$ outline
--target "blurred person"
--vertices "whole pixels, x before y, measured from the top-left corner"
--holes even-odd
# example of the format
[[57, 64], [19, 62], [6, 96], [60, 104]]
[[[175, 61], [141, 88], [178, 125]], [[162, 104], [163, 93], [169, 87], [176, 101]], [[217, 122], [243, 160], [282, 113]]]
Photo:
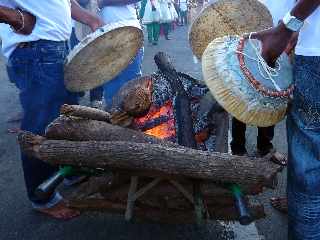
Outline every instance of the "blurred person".
[[[141, 0], [99, 0], [98, 2], [100, 9], [100, 15], [102, 19], [106, 24], [111, 23], [118, 23], [125, 26], [135, 26], [141, 28], [140, 23], [138, 19], [135, 7], [135, 4]], [[106, 110], [110, 110], [112, 105], [113, 97], [118, 91], [125, 83], [142, 75], [141, 68], [143, 57], [143, 48], [141, 48], [133, 60], [128, 66], [127, 68], [122, 71], [113, 79], [109, 81], [103, 85], [104, 95], [105, 104]]]
[[169, 32], [170, 30], [171, 24], [173, 20], [171, 12], [169, 8], [169, 2], [172, 0], [159, 0], [160, 10], [161, 14], [161, 18], [160, 20], [161, 26], [163, 30], [164, 34], [166, 40], [170, 40], [169, 36]]
[[253, 34], [253, 38], [259, 39], [262, 43], [262, 56], [268, 64], [272, 66], [281, 53], [288, 50], [288, 45], [291, 45], [292, 39], [299, 34], [295, 50], [293, 65], [293, 72], [295, 88], [293, 94], [293, 100], [289, 109], [287, 119], [288, 160], [287, 183], [288, 228], [288, 236], [290, 240], [316, 239], [320, 239], [320, 211], [319, 207], [320, 197], [320, 97], [320, 11], [320, 0], [287, 0], [285, 5], [290, 8], [278, 25], [270, 29]]
[[[64, 85], [64, 64], [68, 49], [67, 42], [70, 37], [72, 29], [71, 16], [76, 20], [88, 25], [93, 30], [103, 25], [98, 17], [81, 8], [75, 0], [62, 0], [58, 1], [52, 0], [43, 1], [23, 0], [0, 0], [0, 33], [2, 41], [2, 51], [7, 60], [7, 70], [10, 80], [15, 83], [20, 93], [20, 101], [24, 113], [20, 129], [36, 134], [43, 135], [47, 125], [58, 116], [61, 105], [65, 103], [77, 104], [77, 95], [68, 91]], [[80, 212], [68, 208], [59, 192], [53, 192], [49, 197], [41, 198], [35, 194], [35, 190], [40, 184], [51, 176], [57, 171], [57, 167], [52, 166], [38, 159], [29, 157], [22, 152], [21, 157], [24, 176], [28, 197], [34, 210], [58, 219], [69, 219], [78, 216]], [[50, 8], [50, 14], [47, 13]]]
[[188, 20], [187, 22], [188, 16], [188, 0], [179, 0], [179, 6], [180, 18], [180, 22], [181, 26], [186, 25], [188, 24]]
[[142, 3], [141, 12], [140, 10], [140, 15], [142, 19], [142, 23], [146, 25], [147, 26], [148, 40], [149, 44], [156, 45], [158, 44], [158, 41], [160, 33], [160, 25], [161, 15], [160, 6], [158, 0], [143, 0]]
[[[73, 48], [75, 45], [89, 34], [92, 33], [91, 29], [87, 26], [81, 23], [74, 22], [74, 30], [72, 35], [71, 36], [71, 47]], [[102, 98], [103, 100], [103, 88], [104, 87], [100, 86], [89, 91], [90, 101], [90, 106], [94, 108], [102, 109], [103, 105]], [[94, 14], [97, 14], [98, 10], [98, 4], [97, 0], [76, 0], [79, 4], [81, 6], [89, 11]]]

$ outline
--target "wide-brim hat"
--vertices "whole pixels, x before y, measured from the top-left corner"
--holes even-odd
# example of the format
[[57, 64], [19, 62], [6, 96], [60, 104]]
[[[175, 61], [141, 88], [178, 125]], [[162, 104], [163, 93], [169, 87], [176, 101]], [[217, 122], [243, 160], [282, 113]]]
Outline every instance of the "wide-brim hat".
[[89, 90], [101, 85], [117, 76], [120, 72], [126, 68], [134, 58], [139, 50], [143, 45], [143, 33], [139, 26], [124, 24], [120, 22], [109, 24], [89, 35], [78, 44], [69, 54], [65, 66], [65, 73], [64, 80], [66, 88], [70, 91], [77, 92]]
[[266, 67], [262, 58], [259, 58], [261, 47], [261, 41], [254, 39], [245, 39], [238, 36], [227, 36], [216, 39], [210, 43], [204, 52], [202, 58], [202, 67], [204, 79], [213, 96], [223, 108], [233, 116], [242, 122], [261, 127], [265, 127], [274, 125], [283, 119], [286, 114], [289, 101], [293, 90], [292, 79], [292, 67], [290, 63], [289, 58], [286, 54], [282, 54], [278, 60], [275, 68], [269, 71], [269, 76], [263, 67]]
[[255, 32], [272, 27], [272, 17], [265, 5], [264, 5], [257, 0], [216, 0], [209, 3], [209, 5], [204, 8], [195, 19], [190, 27], [189, 36], [189, 41], [194, 55], [199, 59], [201, 59], [202, 55], [208, 44], [216, 38], [228, 35], [242, 35], [245, 33]]

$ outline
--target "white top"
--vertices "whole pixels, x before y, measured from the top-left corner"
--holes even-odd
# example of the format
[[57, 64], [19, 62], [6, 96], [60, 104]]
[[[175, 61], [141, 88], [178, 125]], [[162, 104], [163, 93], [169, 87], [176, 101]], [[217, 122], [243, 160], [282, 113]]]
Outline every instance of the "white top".
[[9, 7], [14, 8], [19, 8], [23, 10], [27, 11], [34, 15], [37, 19], [35, 27], [32, 33], [27, 36], [13, 32], [9, 25], [4, 24], [0, 24], [0, 36], [2, 40], [2, 50], [5, 57], [9, 58], [11, 54], [19, 43], [23, 42], [36, 41], [41, 39], [45, 40], [58, 41], [65, 41], [69, 39], [72, 31], [71, 15], [70, 0], [43, 0], [39, 1], [31, 0], [0, 0], [0, 5]]
[[[320, 56], [320, 6], [312, 15], [307, 18], [303, 27], [300, 32], [298, 42], [295, 50], [295, 54], [305, 56]], [[259, 0], [267, 6], [273, 17], [273, 21], [276, 26], [279, 20], [281, 20], [287, 12], [291, 11], [295, 4], [297, 0], [285, 0], [281, 1], [277, 0]]]
[[137, 15], [134, 3], [130, 5], [116, 6], [109, 6], [103, 7], [100, 13], [100, 15], [106, 24], [115, 22], [136, 21], [138, 24], [139, 22], [137, 18]]
[[179, 6], [181, 11], [187, 11], [187, 0], [180, 0], [180, 2]]

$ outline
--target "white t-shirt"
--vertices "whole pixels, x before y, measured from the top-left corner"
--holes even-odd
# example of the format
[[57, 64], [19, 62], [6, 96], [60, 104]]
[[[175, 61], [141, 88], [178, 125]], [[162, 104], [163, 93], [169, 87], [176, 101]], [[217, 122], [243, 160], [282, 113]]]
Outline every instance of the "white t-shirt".
[[[313, 14], [306, 19], [304, 25], [299, 34], [298, 42], [295, 50], [295, 54], [305, 56], [320, 56], [320, 7], [317, 8]], [[295, 4], [297, 0], [281, 0], [283, 1], [275, 0], [261, 0], [268, 8], [273, 17], [274, 25], [277, 25], [279, 20], [281, 20], [287, 12], [291, 11]]]
[[180, 2], [179, 6], [181, 11], [187, 11], [187, 0], [180, 0]]
[[69, 39], [72, 30], [71, 15], [70, 0], [42, 0], [38, 1], [34, 0], [0, 0], [0, 6], [5, 6], [13, 8], [19, 8], [23, 10], [28, 11], [36, 17], [36, 24], [32, 34], [26, 36], [21, 34], [17, 34], [11, 29], [9, 25], [5, 24], [0, 24], [0, 36], [2, 40], [2, 50], [4, 55], [9, 58], [11, 54], [19, 43], [23, 42], [36, 41], [42, 39], [42, 40], [61, 41], [65, 41]]
[[118, 22], [135, 21], [138, 25], [139, 23], [137, 16], [136, 10], [134, 4], [130, 4], [132, 5], [114, 6], [109, 6], [103, 7], [100, 13], [100, 15], [106, 24], [111, 23]]

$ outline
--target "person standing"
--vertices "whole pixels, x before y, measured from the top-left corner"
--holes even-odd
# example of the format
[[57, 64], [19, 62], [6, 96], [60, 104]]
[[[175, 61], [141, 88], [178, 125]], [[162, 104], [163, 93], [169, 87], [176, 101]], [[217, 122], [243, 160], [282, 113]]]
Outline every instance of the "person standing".
[[159, 0], [160, 9], [161, 15], [161, 21], [160, 19], [161, 24], [164, 34], [166, 40], [170, 40], [169, 37], [170, 26], [172, 22], [173, 21], [171, 12], [169, 8], [169, 2], [172, 0]]
[[[134, 4], [141, 0], [99, 0], [98, 3], [101, 10], [100, 15], [102, 19], [106, 24], [111, 23], [117, 23], [121, 26], [133, 26], [141, 28], [136, 11]], [[143, 48], [141, 48], [133, 60], [126, 69], [125, 69], [114, 78], [103, 85], [104, 92], [103, 94], [105, 102], [106, 109], [109, 110], [112, 106], [113, 97], [125, 83], [142, 75], [141, 68], [143, 57]]]
[[295, 50], [293, 65], [295, 90], [291, 108], [288, 113], [287, 120], [288, 152], [288, 176], [287, 189], [288, 211], [288, 229], [289, 239], [295, 240], [310, 239], [320, 239], [320, 210], [319, 206], [320, 198], [320, 93], [320, 0], [298, 0], [276, 27], [254, 34], [253, 37], [262, 41], [262, 56], [269, 65], [272, 65], [280, 55], [285, 50], [295, 34], [299, 32], [298, 41]]
[[[71, 17], [88, 25], [94, 30], [102, 25], [100, 19], [81, 8], [74, 0], [62, 0], [58, 1], [52, 0], [43, 1], [23, 0], [0, 0], [0, 33], [2, 41], [2, 51], [7, 60], [7, 69], [10, 80], [15, 83], [20, 92], [20, 101], [24, 114], [21, 126], [22, 130], [42, 135], [47, 125], [58, 116], [61, 105], [65, 103], [73, 104], [77, 103], [77, 95], [65, 90], [63, 75], [64, 63], [68, 50], [67, 41], [69, 40], [72, 29]], [[42, 182], [50, 177], [58, 169], [35, 158], [31, 158], [22, 153], [21, 156], [25, 182], [29, 199], [34, 209], [57, 219], [68, 219], [77, 216], [79, 212], [68, 208], [58, 192], [54, 192], [47, 198], [40, 198], [35, 194], [35, 190]], [[47, 13], [50, 8], [50, 14]]]
[[160, 8], [158, 0], [143, 0], [142, 3], [142, 7], [140, 13], [140, 15], [142, 19], [142, 23], [146, 25], [147, 27], [148, 36], [148, 40], [149, 44], [156, 45], [158, 44], [158, 42], [160, 31], [160, 23], [161, 15]]
[[188, 15], [188, 0], [179, 0], [179, 4], [180, 20], [181, 26], [189, 24], [188, 23], [187, 19]]
[[[99, 86], [89, 91], [90, 101], [90, 106], [94, 108], [102, 109], [103, 105], [102, 99], [103, 99], [103, 86]], [[72, 33], [71, 38], [72, 39], [75, 37], [80, 40], [76, 41], [76, 44], [92, 32], [90, 28], [87, 26], [79, 22], [75, 22], [75, 29], [74, 33], [75, 33], [74, 37]], [[84, 8], [93, 14], [97, 14], [98, 10], [98, 5], [97, 0], [77, 0], [80, 6]], [[75, 47], [73, 46], [75, 45], [71, 44], [72, 48]]]

